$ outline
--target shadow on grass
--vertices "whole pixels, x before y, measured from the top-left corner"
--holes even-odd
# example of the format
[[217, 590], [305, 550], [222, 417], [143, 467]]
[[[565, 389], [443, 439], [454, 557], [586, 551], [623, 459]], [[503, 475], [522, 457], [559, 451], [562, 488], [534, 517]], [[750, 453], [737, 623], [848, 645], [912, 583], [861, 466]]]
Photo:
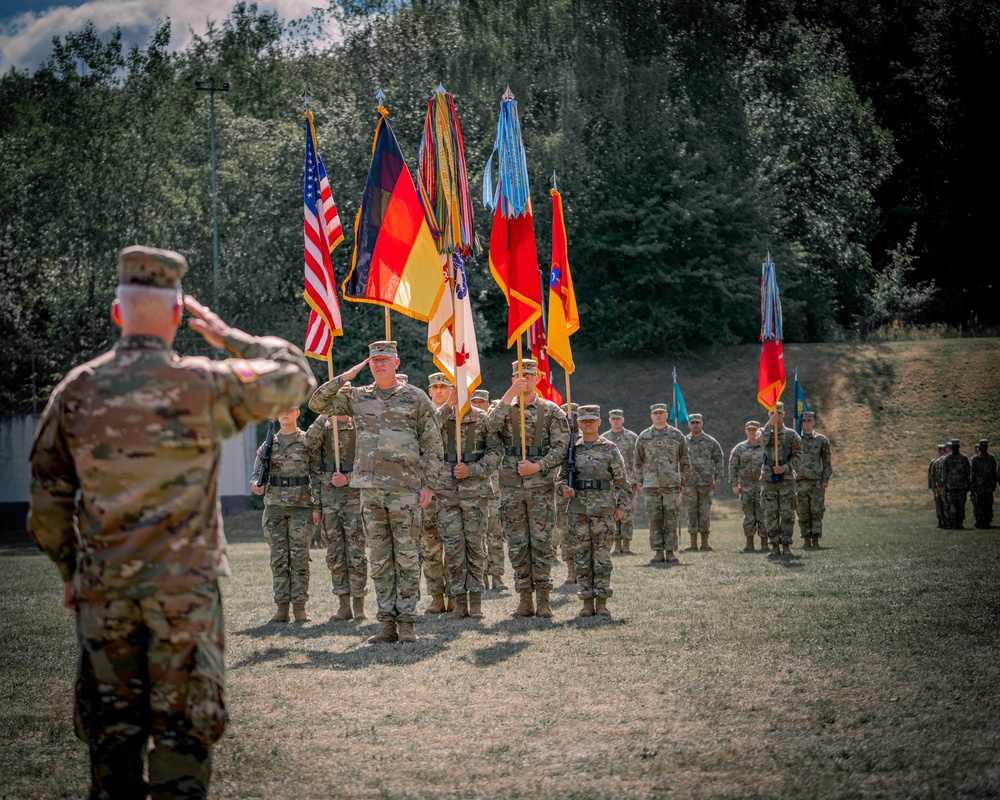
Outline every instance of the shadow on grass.
[[478, 668], [486, 668], [498, 665], [519, 654], [529, 647], [530, 643], [526, 641], [504, 641], [473, 651], [471, 658], [467, 656], [461, 656], [457, 659]]

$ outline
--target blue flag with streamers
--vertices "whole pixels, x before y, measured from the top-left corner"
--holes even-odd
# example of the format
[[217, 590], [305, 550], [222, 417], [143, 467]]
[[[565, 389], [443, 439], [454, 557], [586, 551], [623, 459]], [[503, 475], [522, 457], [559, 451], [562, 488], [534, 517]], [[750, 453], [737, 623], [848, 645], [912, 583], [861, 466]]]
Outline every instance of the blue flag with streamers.
[[796, 367], [794, 378], [794, 410], [793, 415], [795, 431], [801, 435], [801, 418], [803, 414], [809, 410], [805, 400], [803, 390], [798, 378], [798, 372]]
[[676, 372], [676, 368], [673, 369], [673, 401], [671, 407], [669, 422], [675, 427], [679, 428], [681, 423], [687, 423], [689, 419], [684, 399], [677, 381]]

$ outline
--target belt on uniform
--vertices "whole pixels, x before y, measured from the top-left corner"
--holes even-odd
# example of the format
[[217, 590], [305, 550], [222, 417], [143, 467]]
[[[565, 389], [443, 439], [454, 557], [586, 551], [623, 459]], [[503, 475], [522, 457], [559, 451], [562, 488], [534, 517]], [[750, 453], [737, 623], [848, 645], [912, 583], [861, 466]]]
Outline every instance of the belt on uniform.
[[[460, 454], [462, 455], [462, 460], [467, 463], [472, 462], [476, 462], [485, 456], [486, 450], [478, 450]], [[457, 463], [458, 459], [456, 453], [452, 452], [446, 452], [444, 455], [444, 463]]]
[[[527, 446], [525, 449], [525, 457], [540, 457], [546, 455], [549, 451], [548, 447]], [[521, 447], [508, 447], [506, 450], [506, 455], [510, 456], [521, 457]]]
[[591, 479], [575, 479], [573, 486], [574, 490], [603, 490], [612, 488], [612, 485], [610, 481]]
[[299, 486], [308, 486], [310, 481], [308, 477], [291, 477], [271, 476], [269, 479], [269, 485], [272, 486], [282, 487]]
[[[353, 467], [353, 462], [341, 462], [339, 471], [342, 473], [346, 473], [352, 471]], [[338, 471], [335, 463], [328, 463], [323, 465], [323, 470], [326, 472], [334, 472]]]

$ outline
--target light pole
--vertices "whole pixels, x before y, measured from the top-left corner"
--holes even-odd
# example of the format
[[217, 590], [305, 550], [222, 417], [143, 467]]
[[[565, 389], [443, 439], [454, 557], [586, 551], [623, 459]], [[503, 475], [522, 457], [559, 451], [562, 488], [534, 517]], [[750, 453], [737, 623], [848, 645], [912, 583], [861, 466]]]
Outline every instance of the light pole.
[[206, 81], [196, 81], [196, 89], [210, 92], [210, 138], [211, 160], [212, 211], [213, 239], [213, 310], [219, 314], [219, 246], [218, 242], [216, 165], [215, 134], [214, 96], [216, 91], [227, 91], [231, 88], [229, 82], [223, 82], [217, 85], [213, 76]]

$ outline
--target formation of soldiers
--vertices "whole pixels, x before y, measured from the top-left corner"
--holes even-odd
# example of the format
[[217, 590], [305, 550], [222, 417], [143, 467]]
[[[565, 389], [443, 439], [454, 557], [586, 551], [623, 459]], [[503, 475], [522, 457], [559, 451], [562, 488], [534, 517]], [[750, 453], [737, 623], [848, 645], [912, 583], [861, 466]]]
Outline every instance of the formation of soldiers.
[[938, 529], [960, 530], [964, 528], [967, 498], [971, 495], [972, 505], [976, 528], [987, 529], [992, 528], [994, 493], [998, 485], [998, 460], [989, 450], [989, 440], [981, 439], [975, 446], [976, 454], [970, 459], [962, 453], [960, 440], [953, 439], [937, 446], [938, 454], [928, 465], [928, 487], [933, 493]]

